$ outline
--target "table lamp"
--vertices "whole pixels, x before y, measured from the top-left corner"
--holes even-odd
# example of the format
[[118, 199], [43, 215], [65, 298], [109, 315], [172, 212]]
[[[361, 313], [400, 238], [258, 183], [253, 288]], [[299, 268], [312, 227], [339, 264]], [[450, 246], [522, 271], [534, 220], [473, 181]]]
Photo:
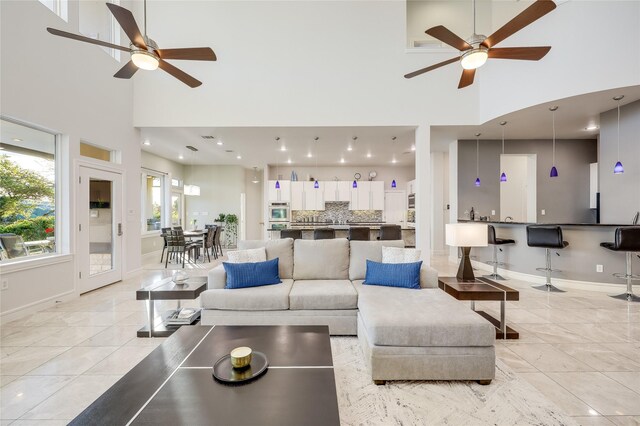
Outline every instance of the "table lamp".
[[453, 224], [446, 224], [446, 244], [450, 246], [462, 247], [462, 256], [456, 277], [461, 280], [475, 280], [475, 278], [469, 256], [471, 247], [486, 247], [488, 244], [488, 226], [485, 224], [457, 223]]

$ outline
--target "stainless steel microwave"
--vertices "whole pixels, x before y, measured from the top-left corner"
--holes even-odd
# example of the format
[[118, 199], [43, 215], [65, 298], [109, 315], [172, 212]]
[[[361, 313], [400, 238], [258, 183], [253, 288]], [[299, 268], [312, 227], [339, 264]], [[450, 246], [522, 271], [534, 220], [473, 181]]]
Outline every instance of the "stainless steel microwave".
[[289, 203], [272, 202], [269, 206], [269, 222], [291, 222], [290, 213], [290, 208]]
[[415, 209], [415, 194], [409, 194], [408, 197], [408, 209]]

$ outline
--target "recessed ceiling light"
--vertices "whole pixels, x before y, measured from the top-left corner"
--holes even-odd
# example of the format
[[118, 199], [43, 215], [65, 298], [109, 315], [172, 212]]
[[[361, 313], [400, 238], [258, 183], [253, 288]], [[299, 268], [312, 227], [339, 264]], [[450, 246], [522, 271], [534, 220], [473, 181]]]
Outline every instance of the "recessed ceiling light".
[[416, 150], [416, 146], [413, 144], [411, 147], [411, 151], [415, 151]]
[[366, 156], [367, 158], [371, 158], [372, 156], [372, 155], [369, 151]]
[[285, 152], [286, 150], [286, 148], [283, 144], [280, 149], [280, 151]]
[[392, 160], [393, 165], [394, 164], [398, 161], [394, 158]]
[[598, 130], [600, 128], [596, 125], [589, 125], [589, 126], [584, 129], [588, 131]]
[[340, 161], [340, 163], [345, 163], [345, 159], [343, 158], [341, 158]]
[[292, 162], [291, 158], [290, 160], [289, 158], [287, 161], [288, 164], [291, 164]]
[[307, 158], [312, 158], [312, 154], [310, 153], [308, 153], [307, 156]]
[[237, 155], [237, 157], [235, 157], [239, 160], [243, 158], [242, 157], [241, 155]]
[[19, 142], [23, 141], [22, 139], [18, 138], [13, 138], [12, 140], [15, 142]]
[[152, 143], [148, 140], [145, 140], [143, 143], [143, 145], [148, 146], [152, 145], [150, 144]]
[[182, 160], [183, 159], [184, 159], [183, 155], [179, 155], [178, 158]]
[[347, 148], [347, 151], [352, 151], [353, 150], [352, 146], [349, 145]]
[[219, 146], [222, 146], [223, 144], [223, 142], [222, 141], [218, 141], [215, 143]]

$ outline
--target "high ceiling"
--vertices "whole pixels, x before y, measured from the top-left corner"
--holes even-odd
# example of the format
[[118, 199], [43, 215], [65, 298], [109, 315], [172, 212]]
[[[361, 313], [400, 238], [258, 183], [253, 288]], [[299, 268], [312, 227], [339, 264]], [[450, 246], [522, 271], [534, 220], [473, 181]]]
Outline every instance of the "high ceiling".
[[[504, 115], [478, 126], [432, 126], [431, 131], [432, 151], [447, 151], [449, 142], [460, 139], [475, 139], [475, 133], [481, 133], [480, 139], [501, 139], [502, 126], [498, 123], [507, 121], [505, 129], [505, 139], [551, 139], [553, 134], [552, 123], [552, 114], [548, 108], [558, 106], [555, 119], [556, 125], [556, 138], [563, 139], [595, 139], [599, 133], [599, 114], [615, 108], [617, 104], [612, 98], [618, 95], [624, 95], [621, 105], [621, 114], [624, 114], [624, 105], [635, 101], [640, 100], [640, 86], [626, 87], [580, 95], [538, 105]], [[592, 130], [585, 130], [591, 126], [597, 127]]]
[[[143, 150], [183, 164], [218, 165], [238, 164], [248, 168], [287, 163], [299, 165], [316, 165], [329, 166], [345, 165], [354, 166], [392, 165], [395, 158], [397, 165], [414, 165], [415, 156], [412, 147], [414, 140], [414, 127], [302, 127], [190, 128], [141, 128], [141, 146]], [[197, 153], [187, 149], [187, 144], [197, 148]], [[202, 136], [214, 137], [205, 140]]]

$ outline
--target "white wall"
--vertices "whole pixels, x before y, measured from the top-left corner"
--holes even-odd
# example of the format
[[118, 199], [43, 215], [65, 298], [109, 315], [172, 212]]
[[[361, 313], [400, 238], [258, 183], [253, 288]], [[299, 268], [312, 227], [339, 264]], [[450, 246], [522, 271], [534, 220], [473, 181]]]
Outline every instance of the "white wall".
[[[45, 264], [31, 261], [23, 268], [8, 266], [2, 268], [2, 276], [9, 279], [9, 289], [2, 292], [0, 311], [4, 319], [77, 295], [77, 266], [74, 261], [76, 220], [75, 195], [70, 189], [77, 181], [76, 161], [80, 160], [79, 149], [80, 140], [121, 152], [122, 162], [121, 168], [124, 173], [124, 192], [125, 216], [123, 243], [123, 267], [126, 276], [140, 270], [140, 184], [139, 180], [140, 158], [138, 135], [132, 124], [132, 83], [110, 77], [121, 65], [99, 48], [50, 35], [44, 28], [49, 26], [72, 32], [78, 32], [78, 3], [72, 1], [69, 6], [69, 23], [65, 22], [37, 1], [1, 1], [0, 6], [1, 21], [0, 48], [2, 102], [0, 106], [0, 113], [4, 116], [41, 126], [62, 134], [62, 178], [60, 182], [61, 202], [60, 229], [64, 239], [62, 247], [67, 256], [49, 260], [63, 263]], [[35, 54], [24, 46], [37, 46]]]
[[254, 169], [245, 169], [245, 182], [246, 204], [246, 240], [253, 240], [261, 239], [264, 231], [264, 222], [263, 218], [264, 202], [262, 180], [262, 170], [258, 170], [255, 174], [260, 182], [253, 184], [254, 176]]
[[191, 221], [197, 219], [198, 228], [202, 228], [206, 224], [212, 224], [220, 213], [229, 214], [235, 214], [240, 218], [240, 194], [246, 191], [245, 170], [242, 166], [185, 166], [185, 184], [198, 185], [201, 189], [200, 196], [185, 196], [186, 216], [186, 229], [192, 228]]

